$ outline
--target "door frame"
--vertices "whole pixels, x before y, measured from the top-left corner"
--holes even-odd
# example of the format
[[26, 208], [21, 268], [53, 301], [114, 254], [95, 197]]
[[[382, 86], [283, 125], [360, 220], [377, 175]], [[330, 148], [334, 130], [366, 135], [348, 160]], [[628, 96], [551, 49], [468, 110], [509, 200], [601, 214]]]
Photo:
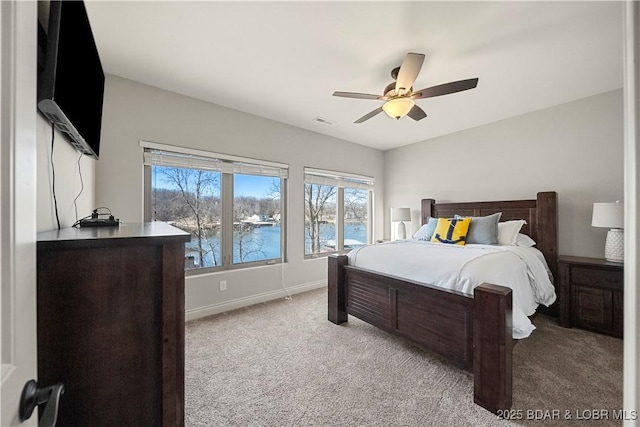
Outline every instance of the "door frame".
[[0, 262], [1, 268], [0, 319], [1, 336], [0, 349], [2, 366], [1, 375], [1, 386], [2, 402], [0, 426], [37, 425], [37, 416], [32, 416], [25, 424], [19, 420], [18, 409], [21, 393], [25, 383], [37, 376], [36, 305], [36, 165], [37, 161], [36, 126], [37, 121], [36, 104], [37, 62], [37, 1], [0, 1], [0, 95], [0, 133], [1, 139], [0, 166]]
[[624, 4], [624, 20], [623, 24], [624, 40], [624, 81], [623, 86], [624, 108], [624, 122], [625, 214], [624, 317], [624, 356], [623, 407], [625, 411], [625, 426], [636, 425], [640, 409], [640, 362], [637, 358], [640, 354], [640, 291], [638, 287], [640, 272], [638, 268], [640, 261], [640, 220], [638, 216], [640, 203], [640, 172], [637, 167], [640, 162], [640, 121], [637, 116], [640, 112], [640, 3], [627, 0]]

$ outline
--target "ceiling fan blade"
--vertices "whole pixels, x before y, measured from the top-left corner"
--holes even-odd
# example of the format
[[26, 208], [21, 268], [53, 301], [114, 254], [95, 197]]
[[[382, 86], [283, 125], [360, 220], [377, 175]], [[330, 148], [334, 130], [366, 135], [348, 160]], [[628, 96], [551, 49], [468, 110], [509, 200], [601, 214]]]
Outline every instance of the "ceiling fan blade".
[[431, 87], [419, 90], [414, 92], [411, 97], [413, 99], [420, 99], [434, 97], [458, 92], [475, 88], [478, 82], [478, 77], [473, 79], [469, 79], [452, 82]]
[[377, 95], [360, 93], [348, 92], [343, 92], [337, 91], [333, 93], [333, 96], [362, 99], [383, 99], [383, 96]]
[[408, 53], [405, 58], [399, 70], [396, 82], [396, 92], [402, 95], [408, 92], [413, 85], [421, 69], [425, 56], [424, 54]]
[[370, 112], [354, 122], [354, 123], [358, 124], [363, 122], [375, 116], [383, 111], [383, 108], [381, 107], [378, 108]]
[[415, 105], [414, 105], [407, 115], [411, 118], [416, 121], [418, 121], [426, 117], [427, 116], [425, 112], [419, 106]]

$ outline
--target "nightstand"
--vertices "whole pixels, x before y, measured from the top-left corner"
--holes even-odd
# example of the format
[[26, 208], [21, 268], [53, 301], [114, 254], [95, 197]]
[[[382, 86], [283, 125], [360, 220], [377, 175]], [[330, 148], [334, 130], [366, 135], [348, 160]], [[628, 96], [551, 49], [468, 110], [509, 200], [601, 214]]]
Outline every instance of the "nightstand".
[[570, 256], [558, 256], [559, 279], [558, 284], [558, 299], [559, 321], [560, 326], [569, 327], [573, 326], [622, 338], [623, 334], [623, 264], [606, 261], [605, 259]]

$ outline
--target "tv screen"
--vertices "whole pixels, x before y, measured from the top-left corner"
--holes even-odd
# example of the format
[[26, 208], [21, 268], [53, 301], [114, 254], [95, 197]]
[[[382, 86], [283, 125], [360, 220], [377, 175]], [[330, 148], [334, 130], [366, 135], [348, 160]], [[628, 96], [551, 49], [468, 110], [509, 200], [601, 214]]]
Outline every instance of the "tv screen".
[[105, 78], [84, 3], [80, 1], [51, 1], [47, 36], [42, 70], [38, 80], [38, 107], [41, 112], [55, 127], [69, 136], [71, 142], [79, 151], [98, 160], [99, 153], [104, 87]]

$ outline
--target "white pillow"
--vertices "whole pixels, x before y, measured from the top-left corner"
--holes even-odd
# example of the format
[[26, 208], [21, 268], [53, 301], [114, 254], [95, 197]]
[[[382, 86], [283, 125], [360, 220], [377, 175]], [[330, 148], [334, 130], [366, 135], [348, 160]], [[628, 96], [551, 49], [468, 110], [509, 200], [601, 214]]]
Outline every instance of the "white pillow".
[[519, 233], [517, 236], [515, 244], [516, 246], [531, 247], [535, 246], [537, 244], [536, 243], [532, 238], [525, 234]]
[[516, 245], [516, 240], [522, 226], [526, 224], [526, 220], [511, 220], [511, 221], [498, 222], [498, 245]]

